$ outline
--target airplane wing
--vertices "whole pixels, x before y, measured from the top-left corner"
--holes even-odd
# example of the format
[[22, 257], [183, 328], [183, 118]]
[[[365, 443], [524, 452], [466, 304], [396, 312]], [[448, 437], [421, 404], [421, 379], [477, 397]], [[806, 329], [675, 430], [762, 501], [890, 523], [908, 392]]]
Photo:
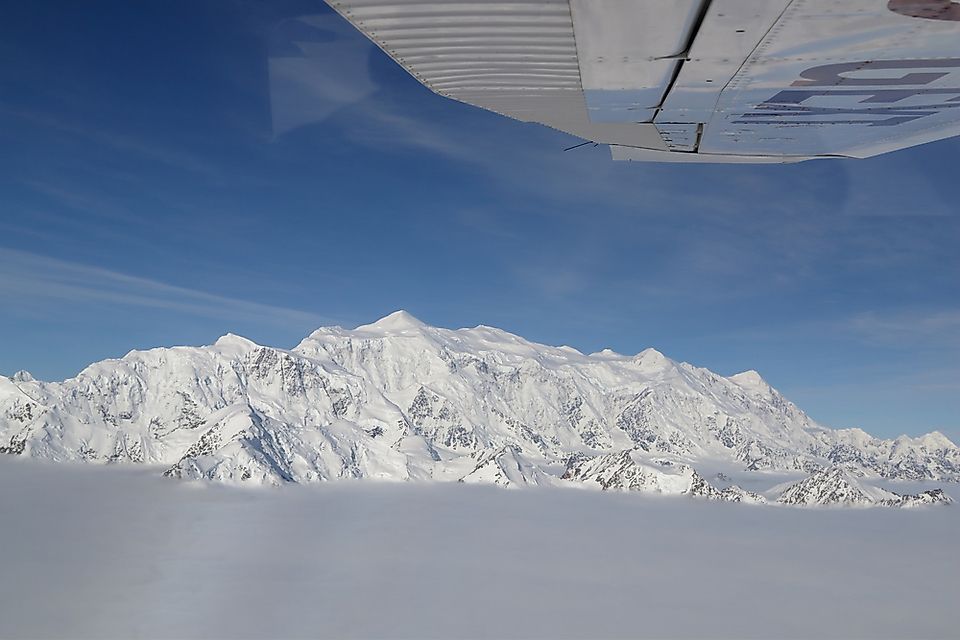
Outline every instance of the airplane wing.
[[523, 121], [541, 123], [589, 141], [610, 145], [615, 160], [728, 162], [787, 162], [826, 157], [868, 157], [960, 134], [960, 3], [943, 0], [442, 0], [326, 0], [329, 4], [434, 93]]

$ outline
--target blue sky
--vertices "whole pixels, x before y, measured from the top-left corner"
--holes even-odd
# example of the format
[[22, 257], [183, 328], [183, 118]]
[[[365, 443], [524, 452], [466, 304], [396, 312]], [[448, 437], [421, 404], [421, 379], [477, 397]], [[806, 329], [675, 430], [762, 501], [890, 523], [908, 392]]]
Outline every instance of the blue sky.
[[[941, 430], [957, 440], [960, 435], [960, 217], [955, 193], [958, 141], [945, 141], [865, 161], [811, 162], [788, 166], [653, 165], [612, 162], [605, 147], [562, 151], [578, 140], [540, 126], [519, 123], [432, 95], [319, 2], [100, 2], [90, 5], [72, 2], [22, 3], [6, 9], [0, 29], [0, 197], [0, 373], [27, 369], [43, 379], [67, 378], [92, 361], [151, 346], [209, 343], [228, 330], [275, 346], [292, 346], [318, 325], [361, 325], [401, 307], [440, 327], [494, 325], [541, 342], [634, 353], [648, 346], [723, 374], [754, 368], [816, 419], [831, 426], [860, 426], [883, 435]], [[311, 40], [309, 57], [292, 55], [290, 37]], [[289, 20], [309, 15], [310, 29]]]

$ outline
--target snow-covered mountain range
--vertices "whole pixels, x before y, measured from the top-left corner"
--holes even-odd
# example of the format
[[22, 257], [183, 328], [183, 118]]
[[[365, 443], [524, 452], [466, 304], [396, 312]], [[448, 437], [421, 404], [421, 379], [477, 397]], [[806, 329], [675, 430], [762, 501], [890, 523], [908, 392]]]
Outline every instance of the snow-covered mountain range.
[[[752, 371], [728, 377], [670, 359], [650, 348], [632, 357], [607, 351], [586, 355], [571, 348], [542, 346], [490, 326], [453, 330], [429, 327], [403, 310], [353, 330], [321, 327], [291, 350], [262, 346], [229, 333], [210, 346], [162, 348], [131, 352], [122, 358], [94, 363], [66, 382], [38, 382], [25, 372], [0, 378], [0, 452], [53, 460], [161, 464], [172, 477], [264, 484], [357, 478], [477, 482], [504, 485], [570, 484], [696, 495], [714, 499], [759, 502], [765, 498], [735, 486], [712, 486], [696, 469], [707, 461], [719, 461], [748, 471], [799, 471], [814, 474], [803, 482], [836, 484], [838, 477], [960, 482], [960, 448], [937, 432], [917, 438], [877, 439], [858, 429], [834, 430], [817, 424]], [[780, 502], [793, 504], [830, 503], [801, 497], [832, 494], [808, 486]]]

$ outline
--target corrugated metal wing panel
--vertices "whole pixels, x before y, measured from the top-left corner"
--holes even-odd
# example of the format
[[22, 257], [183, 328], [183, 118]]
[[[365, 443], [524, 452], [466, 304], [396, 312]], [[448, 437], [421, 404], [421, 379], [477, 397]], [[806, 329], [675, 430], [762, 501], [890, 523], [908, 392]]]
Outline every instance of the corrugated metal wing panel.
[[423, 84], [438, 94], [520, 120], [541, 123], [595, 142], [627, 144], [662, 149], [667, 149], [654, 126], [648, 124], [592, 122], [584, 100], [570, 5], [567, 0], [458, 1], [430, 2], [407, 0], [327, 0], [330, 5], [379, 46]]

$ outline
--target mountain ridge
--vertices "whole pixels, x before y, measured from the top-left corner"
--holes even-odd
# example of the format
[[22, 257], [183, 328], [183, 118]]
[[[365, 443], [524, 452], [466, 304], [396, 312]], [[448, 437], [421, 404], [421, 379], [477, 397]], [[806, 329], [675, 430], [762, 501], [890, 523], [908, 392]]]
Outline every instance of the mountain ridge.
[[606, 351], [587, 355], [571, 348], [540, 345], [500, 329], [483, 326], [459, 330], [431, 327], [402, 310], [358, 328], [320, 327], [291, 349], [270, 348], [229, 332], [210, 345], [132, 351], [121, 358], [92, 363], [72, 379], [43, 383], [22, 372], [0, 379], [0, 452], [57, 460], [164, 464], [172, 477], [273, 484], [357, 478], [484, 481], [508, 485], [560, 483], [559, 475], [545, 470], [567, 465], [572, 457], [595, 458], [629, 450], [649, 461], [666, 460], [695, 469], [704, 460], [721, 460], [749, 471], [817, 472], [839, 464], [853, 465], [871, 477], [907, 480], [960, 481], [960, 449], [940, 433], [884, 441], [861, 430], [833, 430], [818, 424], [751, 370], [726, 377], [647, 349], [631, 357]]

